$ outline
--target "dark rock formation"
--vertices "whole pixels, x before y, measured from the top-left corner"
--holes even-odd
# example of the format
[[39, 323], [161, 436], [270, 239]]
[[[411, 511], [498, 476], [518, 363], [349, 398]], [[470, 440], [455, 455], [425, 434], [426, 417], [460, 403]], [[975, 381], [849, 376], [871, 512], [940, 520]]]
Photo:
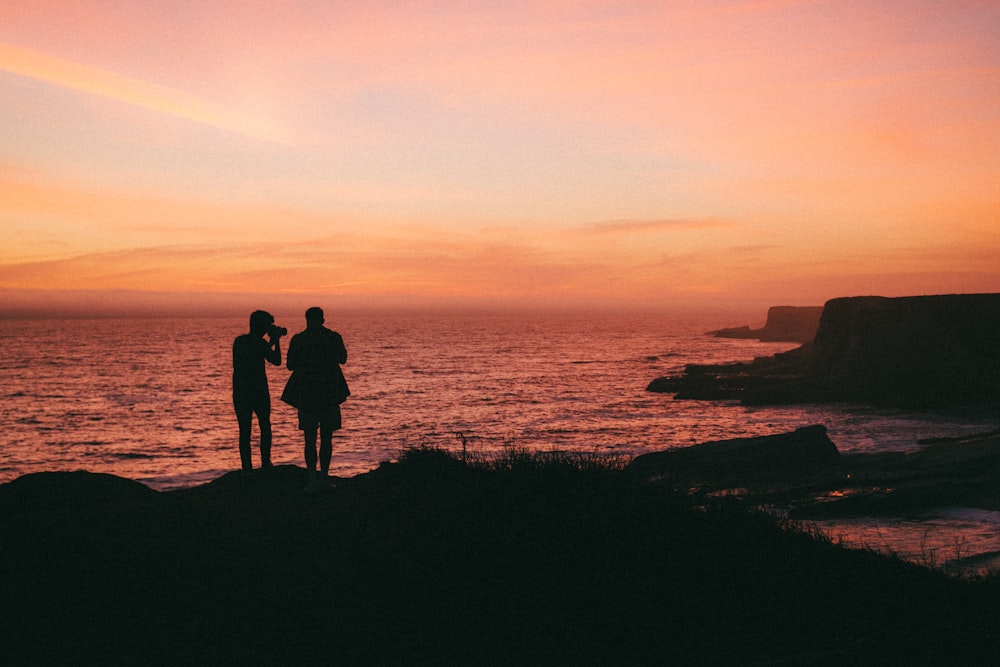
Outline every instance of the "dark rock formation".
[[709, 483], [716, 487], [743, 486], [752, 481], [782, 480], [829, 469], [837, 463], [839, 453], [823, 425], [811, 425], [791, 432], [765, 436], [714, 441], [686, 447], [640, 455], [629, 464], [630, 471], [647, 478], [662, 478], [678, 484]]
[[962, 406], [1000, 407], [1000, 294], [893, 297], [855, 297], [830, 300], [826, 305], [813, 343], [789, 352], [743, 364], [689, 365], [682, 377], [656, 379], [647, 389], [678, 394], [677, 398], [708, 399], [739, 399], [748, 404], [770, 404], [844, 401], [923, 409]]
[[940, 438], [933, 443], [909, 452], [858, 453], [842, 454], [836, 466], [831, 468], [824, 484], [815, 484], [809, 493], [792, 494], [787, 504], [791, 507], [789, 517], [796, 518], [871, 516], [887, 516], [912, 517], [937, 507], [971, 507], [1000, 512], [1000, 433], [994, 431], [960, 438]]
[[810, 397], [817, 396], [818, 388], [811, 386], [816, 383], [805, 375], [805, 370], [808, 366], [811, 352], [810, 346], [804, 346], [790, 351], [744, 363], [708, 364], [689, 364], [681, 376], [661, 377], [653, 380], [647, 387], [648, 391], [676, 394], [676, 399], [711, 400], [742, 400], [746, 403], [755, 402], [749, 399], [758, 396], [784, 392], [788, 394], [788, 400], [778, 400], [784, 397], [783, 393], [777, 399], [760, 403], [785, 403], [808, 402]]
[[836, 380], [854, 387], [857, 394], [874, 402], [910, 405], [939, 405], [997, 399], [1000, 394], [1000, 294], [893, 298], [870, 297], [834, 299], [826, 304], [820, 329], [817, 333], [809, 375]]
[[1000, 512], [1000, 430], [957, 437], [934, 438], [920, 441], [921, 447], [908, 452], [876, 452], [840, 453], [821, 424], [773, 435], [717, 441], [645, 454], [635, 458], [626, 469], [640, 479], [682, 490], [711, 494], [736, 490], [756, 505], [787, 507], [789, 516], [797, 519], [866, 516], [914, 516], [937, 507], [965, 506]]
[[717, 337], [747, 339], [755, 339], [768, 342], [791, 342], [808, 343], [814, 340], [823, 310], [823, 306], [808, 307], [776, 306], [769, 309], [765, 326], [760, 329], [752, 329], [748, 326], [721, 329], [709, 333]]

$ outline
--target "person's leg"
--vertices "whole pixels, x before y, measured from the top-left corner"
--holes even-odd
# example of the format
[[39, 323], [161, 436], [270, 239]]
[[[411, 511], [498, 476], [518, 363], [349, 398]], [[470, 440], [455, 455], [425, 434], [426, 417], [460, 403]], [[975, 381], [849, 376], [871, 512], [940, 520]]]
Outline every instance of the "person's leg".
[[321, 439], [319, 456], [320, 460], [320, 468], [322, 477], [326, 477], [329, 470], [332, 453], [332, 441], [333, 431], [341, 429], [341, 414], [339, 406], [335, 406], [325, 415], [320, 425], [320, 435]]
[[332, 439], [333, 429], [323, 424], [320, 431], [321, 443], [320, 441], [319, 459], [321, 476], [325, 478], [329, 470], [332, 453]]
[[305, 489], [306, 494], [314, 494], [319, 492], [322, 486], [317, 478], [316, 466], [317, 462], [317, 432], [320, 427], [320, 420], [318, 415], [300, 409], [299, 414], [299, 427], [303, 431], [305, 444], [304, 452], [307, 471], [307, 483]]
[[330, 472], [330, 459], [333, 454], [333, 432], [340, 430], [341, 423], [340, 418], [340, 406], [337, 405], [332, 408], [323, 416], [323, 420], [320, 424], [320, 436], [321, 440], [319, 454], [319, 465], [324, 477]]
[[253, 410], [242, 405], [236, 404], [235, 410], [239, 428], [239, 448], [241, 463], [241, 467], [244, 473], [248, 473], [252, 471], [251, 445], [251, 438]]
[[305, 455], [307, 478], [305, 489], [305, 493], [312, 494], [318, 491], [317, 473], [316, 469], [317, 459], [316, 438], [317, 440], [317, 426], [315, 423], [309, 428], [303, 430], [305, 443]]
[[307, 472], [312, 474], [316, 470], [317, 456], [317, 450], [316, 446], [318, 423], [314, 416], [307, 412], [300, 409], [299, 414], [299, 427], [303, 431], [304, 439], [304, 455]]
[[271, 459], [272, 431], [270, 409], [270, 405], [269, 400], [261, 402], [257, 407], [258, 422], [260, 430], [260, 451], [262, 468], [268, 468], [272, 467]]
[[317, 462], [317, 434], [316, 430], [304, 430], [305, 449], [304, 447], [305, 462], [307, 471], [315, 471]]

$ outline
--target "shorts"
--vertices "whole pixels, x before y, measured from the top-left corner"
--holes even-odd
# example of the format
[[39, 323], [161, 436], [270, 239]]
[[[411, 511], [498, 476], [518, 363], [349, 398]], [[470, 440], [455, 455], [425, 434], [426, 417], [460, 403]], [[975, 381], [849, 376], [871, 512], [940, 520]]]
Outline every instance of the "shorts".
[[331, 431], [338, 430], [342, 427], [342, 420], [340, 406], [336, 405], [321, 412], [317, 412], [300, 409], [298, 411], [299, 429], [305, 431], [314, 431], [318, 428]]
[[233, 392], [233, 403], [236, 414], [239, 415], [244, 414], [249, 415], [256, 414], [260, 417], [269, 416], [271, 406], [268, 392], [250, 391]]

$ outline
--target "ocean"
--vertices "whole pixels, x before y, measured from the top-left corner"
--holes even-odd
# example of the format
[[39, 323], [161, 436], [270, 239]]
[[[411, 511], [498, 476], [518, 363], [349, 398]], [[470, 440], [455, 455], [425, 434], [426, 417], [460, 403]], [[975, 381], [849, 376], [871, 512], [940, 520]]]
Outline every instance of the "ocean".
[[[366, 472], [410, 446], [432, 446], [487, 455], [509, 445], [537, 451], [583, 451], [624, 457], [711, 440], [784, 432], [808, 424], [824, 424], [841, 451], [903, 450], [916, 447], [918, 438], [963, 435], [997, 428], [995, 422], [840, 405], [745, 407], [733, 402], [679, 401], [644, 389], [655, 377], [679, 373], [687, 363], [742, 361], [791, 349], [795, 344], [714, 338], [706, 331], [748, 323], [721, 316], [514, 314], [381, 314], [329, 315], [327, 325], [343, 334], [350, 357], [344, 369], [353, 393], [343, 407], [344, 429], [336, 434], [332, 474], [346, 476]], [[2, 445], [0, 449], [0, 484], [30, 472], [83, 469], [133, 478], [159, 490], [195, 485], [239, 468], [236, 424], [231, 401], [231, 341], [248, 329], [245, 318], [192, 319], [6, 320], [0, 359]], [[302, 446], [294, 410], [278, 399], [289, 374], [285, 367], [268, 366], [274, 431], [273, 462], [303, 465]], [[301, 315], [277, 317], [292, 334], [305, 326]], [[255, 425], [254, 462], [259, 465]]]

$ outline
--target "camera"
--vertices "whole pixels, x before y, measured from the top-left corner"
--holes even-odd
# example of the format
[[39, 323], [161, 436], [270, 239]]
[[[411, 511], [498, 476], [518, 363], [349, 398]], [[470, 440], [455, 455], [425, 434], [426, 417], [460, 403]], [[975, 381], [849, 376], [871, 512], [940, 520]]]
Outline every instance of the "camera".
[[283, 336], [286, 336], [288, 332], [286, 328], [280, 327], [272, 324], [268, 328], [268, 332], [269, 337], [274, 338], [279, 338]]

